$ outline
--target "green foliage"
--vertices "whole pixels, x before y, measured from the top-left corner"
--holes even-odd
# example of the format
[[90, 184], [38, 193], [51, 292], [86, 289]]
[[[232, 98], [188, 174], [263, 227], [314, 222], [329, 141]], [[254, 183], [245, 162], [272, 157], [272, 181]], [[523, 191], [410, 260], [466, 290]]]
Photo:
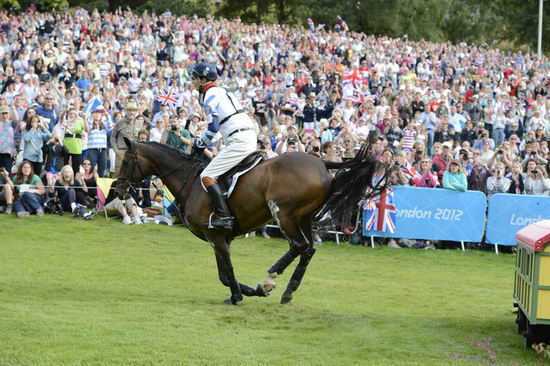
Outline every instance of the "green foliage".
[[100, 11], [105, 11], [109, 10], [109, 1], [107, 0], [69, 0], [70, 6], [73, 7], [81, 7], [86, 9], [89, 11], [94, 11], [92, 10], [97, 9]]
[[20, 9], [21, 7], [21, 5], [19, 1], [17, 0], [0, 0], [0, 8], [3, 9]]
[[17, 9], [26, 10], [29, 6], [34, 5], [41, 11], [61, 10], [69, 7], [69, 0], [0, 0], [0, 6], [3, 8], [13, 8]]
[[183, 15], [181, 14], [192, 15], [196, 14], [201, 17], [204, 17], [210, 13], [212, 9], [209, 1], [183, 0], [145, 0], [140, 6], [134, 7], [139, 13], [145, 10], [159, 14], [169, 10], [176, 15]]
[[[523, 349], [522, 338], [515, 334], [514, 315], [511, 311], [514, 259], [512, 255], [485, 252], [435, 251], [377, 248], [328, 243], [319, 246], [292, 304], [281, 306], [279, 301], [295, 264], [277, 279], [278, 287], [269, 298], [247, 298], [238, 306], [227, 306], [222, 301], [230, 292], [219, 282], [211, 246], [194, 238], [186, 229], [152, 224], [124, 226], [119, 219], [107, 220], [98, 216], [92, 221], [50, 215], [23, 219], [0, 215], [0, 365], [394, 365], [471, 365], [466, 359], [447, 359], [450, 354], [486, 359], [486, 352], [470, 345], [468, 338], [491, 339], [498, 362], [504, 365], [530, 365], [537, 361], [534, 352]], [[238, 279], [252, 286], [262, 281], [268, 268], [288, 249], [288, 242], [277, 239], [236, 239], [232, 244], [233, 265]]]

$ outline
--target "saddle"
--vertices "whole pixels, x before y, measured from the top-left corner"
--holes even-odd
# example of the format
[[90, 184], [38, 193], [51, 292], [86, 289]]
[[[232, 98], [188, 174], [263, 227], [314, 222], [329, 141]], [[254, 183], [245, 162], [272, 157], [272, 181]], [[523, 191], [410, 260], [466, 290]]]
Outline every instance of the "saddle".
[[262, 150], [257, 150], [246, 157], [237, 165], [219, 177], [218, 178], [218, 183], [224, 194], [227, 198], [229, 198], [235, 187], [239, 177], [243, 175], [249, 171], [257, 165], [262, 161], [267, 159], [266, 155]]

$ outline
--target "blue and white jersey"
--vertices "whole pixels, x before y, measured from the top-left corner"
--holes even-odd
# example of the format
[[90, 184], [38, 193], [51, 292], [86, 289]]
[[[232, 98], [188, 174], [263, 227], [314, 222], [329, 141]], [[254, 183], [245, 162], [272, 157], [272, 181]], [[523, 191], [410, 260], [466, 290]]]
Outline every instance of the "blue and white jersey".
[[208, 89], [205, 94], [201, 96], [200, 102], [203, 107], [207, 117], [208, 127], [202, 138], [205, 143], [209, 143], [219, 131], [227, 144], [229, 134], [238, 129], [245, 128], [254, 128], [254, 124], [238, 100], [232, 93], [228, 93], [223, 87], [213, 86]]

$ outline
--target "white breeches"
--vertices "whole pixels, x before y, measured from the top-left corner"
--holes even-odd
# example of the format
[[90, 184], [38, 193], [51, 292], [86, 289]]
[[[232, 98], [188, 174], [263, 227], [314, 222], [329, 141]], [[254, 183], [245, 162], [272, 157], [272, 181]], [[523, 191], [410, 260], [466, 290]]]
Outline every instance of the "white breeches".
[[207, 177], [216, 178], [225, 173], [242, 161], [247, 156], [251, 153], [257, 150], [257, 136], [255, 131], [251, 130], [238, 132], [228, 138], [225, 148], [215, 157], [211, 161], [201, 174], [201, 179]]

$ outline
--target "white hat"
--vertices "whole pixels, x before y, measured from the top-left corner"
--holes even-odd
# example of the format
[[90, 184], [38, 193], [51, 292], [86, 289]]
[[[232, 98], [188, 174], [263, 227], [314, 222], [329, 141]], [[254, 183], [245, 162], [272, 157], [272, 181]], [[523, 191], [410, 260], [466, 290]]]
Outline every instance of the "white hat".
[[446, 141], [442, 143], [443, 148], [444, 147], [449, 147], [447, 148], [452, 149], [452, 143], [450, 141]]

